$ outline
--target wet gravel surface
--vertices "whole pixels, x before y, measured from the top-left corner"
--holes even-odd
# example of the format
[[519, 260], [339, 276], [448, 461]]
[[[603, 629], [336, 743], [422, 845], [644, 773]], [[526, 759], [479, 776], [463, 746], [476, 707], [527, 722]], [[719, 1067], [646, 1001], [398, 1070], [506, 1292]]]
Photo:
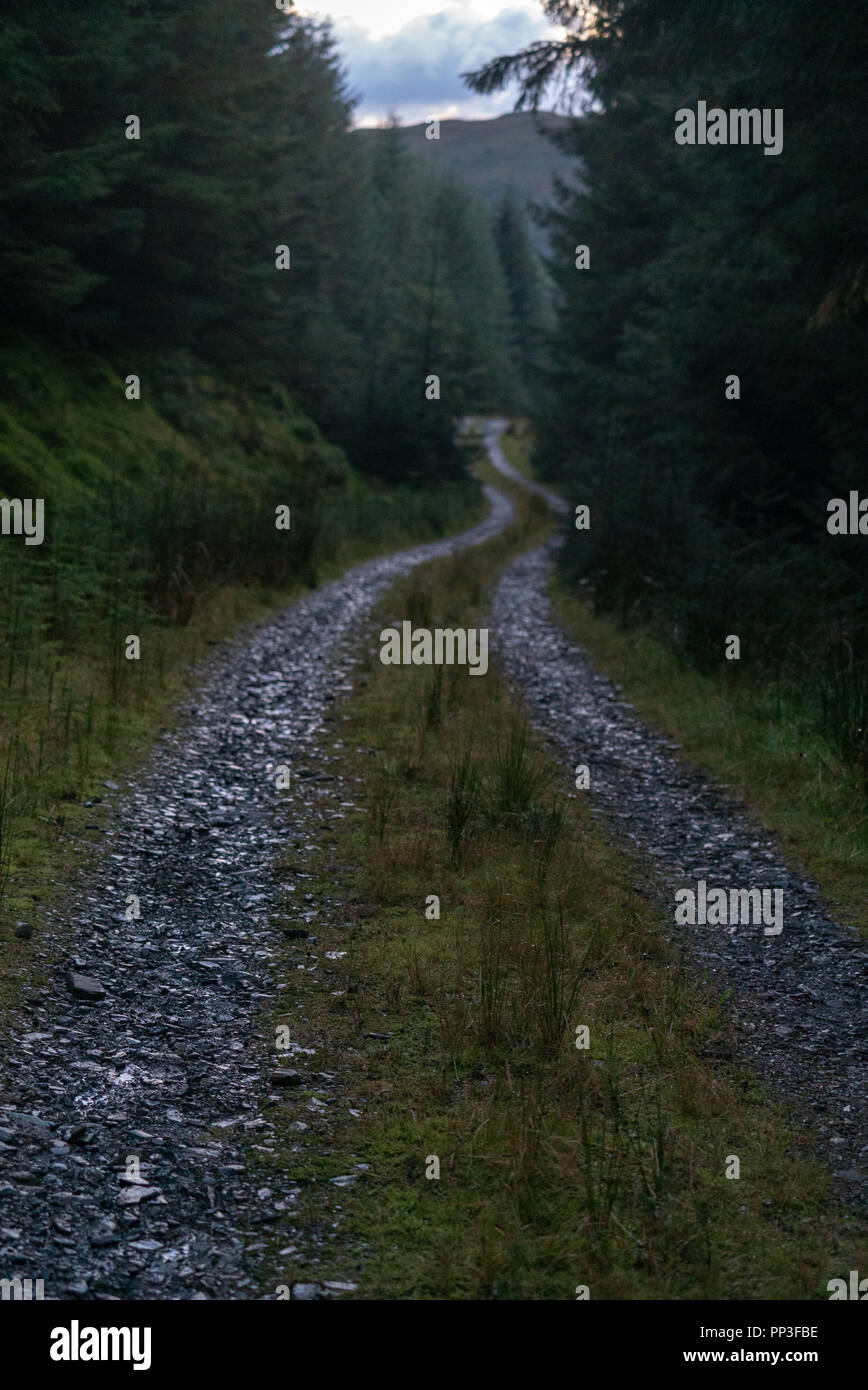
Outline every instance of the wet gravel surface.
[[[494, 638], [503, 666], [522, 694], [538, 728], [544, 732], [572, 787], [577, 765], [589, 766], [591, 802], [618, 832], [655, 863], [658, 893], [676, 933], [688, 934], [693, 957], [723, 990], [730, 987], [740, 1053], [771, 1086], [795, 1105], [797, 1117], [818, 1136], [820, 1152], [832, 1168], [840, 1196], [850, 1204], [868, 1210], [868, 1134], [866, 1130], [866, 1067], [868, 1048], [865, 990], [868, 949], [855, 932], [835, 922], [820, 899], [816, 885], [786, 865], [772, 836], [756, 827], [719, 787], [678, 759], [677, 745], [650, 731], [607, 679], [598, 674], [558, 625], [546, 592], [556, 541], [521, 557], [504, 573], [496, 592], [493, 611]], [[783, 931], [766, 937], [762, 925], [675, 925], [676, 889], [695, 888], [701, 879], [711, 887], [783, 889]], [[486, 434], [493, 460], [500, 468], [497, 421]]]
[[[361, 628], [375, 600], [415, 565], [487, 539], [509, 523], [512, 508], [501, 493], [487, 488], [492, 510], [484, 523], [462, 536], [368, 562], [219, 649], [172, 731], [157, 744], [145, 770], [119, 798], [100, 861], [65, 905], [63, 959], [33, 943], [50, 983], [29, 996], [0, 1049], [0, 1278], [44, 1279], [46, 1298], [102, 1299], [273, 1298], [281, 1275], [262, 1271], [263, 1252], [273, 1230], [294, 1239], [292, 1173], [265, 1186], [254, 1159], [276, 1151], [273, 1106], [294, 1093], [303, 1059], [278, 1067], [263, 1021], [290, 968], [284, 936], [288, 901], [306, 961], [315, 957], [316, 905], [274, 865], [286, 845], [287, 804], [274, 782], [279, 764], [291, 767], [294, 843], [315, 843], [342, 809], [340, 782], [325, 769], [320, 746], [332, 703], [348, 691]], [[503, 660], [571, 778], [577, 762], [590, 765], [593, 801], [623, 835], [658, 863], [663, 900], [683, 885], [768, 886], [784, 889], [784, 931], [764, 938], [761, 927], [686, 927], [696, 959], [730, 987], [745, 1058], [792, 1100], [819, 1135], [845, 1195], [866, 1204], [863, 1092], [868, 1047], [862, 1001], [867, 949], [824, 911], [813, 885], [786, 868], [771, 838], [753, 828], [718, 788], [680, 763], [674, 746], [645, 729], [631, 709], [558, 628], [544, 591], [553, 555], [549, 545], [523, 557], [507, 571], [497, 591], [493, 624]], [[502, 422], [485, 429], [495, 464], [506, 464], [497, 444]], [[330, 1291], [313, 1284], [294, 1289], [293, 1297], [318, 1297]]]
[[[360, 566], [219, 650], [173, 730], [157, 744], [144, 772], [120, 798], [99, 864], [65, 906], [66, 958], [45, 965], [50, 984], [29, 997], [2, 1044], [0, 1088], [0, 1278], [44, 1279], [46, 1298], [158, 1299], [275, 1297], [275, 1283], [256, 1271], [272, 1224], [292, 1233], [292, 1182], [264, 1187], [246, 1162], [248, 1155], [272, 1153], [276, 1142], [268, 1107], [296, 1084], [290, 1068], [277, 1068], [260, 1022], [287, 969], [282, 925], [269, 919], [295, 889], [273, 866], [287, 834], [276, 769], [287, 764], [294, 783], [331, 779], [318, 768], [315, 750], [332, 702], [348, 690], [360, 625], [389, 586], [419, 563], [483, 542], [509, 524], [513, 506], [499, 491], [486, 488], [491, 510], [484, 522], [455, 539], [427, 544]], [[299, 795], [295, 837], [314, 836], [323, 824], [312, 786], [308, 824]], [[297, 934], [304, 936], [315, 911], [299, 902]]]

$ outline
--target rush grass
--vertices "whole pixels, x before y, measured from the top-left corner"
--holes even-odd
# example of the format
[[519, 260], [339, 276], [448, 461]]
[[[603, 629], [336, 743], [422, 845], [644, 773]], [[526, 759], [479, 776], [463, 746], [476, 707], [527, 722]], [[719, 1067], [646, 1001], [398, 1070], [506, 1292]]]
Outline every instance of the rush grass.
[[[297, 1186], [299, 1245], [282, 1259], [286, 1281], [354, 1280], [360, 1297], [399, 1299], [574, 1299], [583, 1285], [594, 1299], [825, 1299], [825, 1280], [854, 1263], [858, 1233], [833, 1200], [801, 1124], [794, 1126], [734, 1056], [724, 1002], [680, 960], [638, 865], [605, 840], [564, 766], [551, 764], [495, 671], [476, 679], [465, 669], [382, 667], [374, 634], [351, 701], [338, 711], [347, 776], [363, 809], [333, 823], [334, 845], [321, 853], [317, 891], [337, 904], [331, 921], [318, 922], [317, 964], [296, 969], [279, 1007], [309, 1065], [337, 1078], [337, 1098], [327, 1112], [328, 1140], [312, 1144], [295, 1132], [298, 1100], [285, 1106], [285, 1147], [275, 1162], [282, 1178]], [[418, 572], [383, 603], [375, 630], [406, 617], [438, 626], [484, 626], [489, 580], [517, 539], [513, 537]], [[320, 974], [326, 947], [346, 951]], [[740, 1179], [724, 1176], [731, 1155], [740, 1160]], [[347, 1191], [329, 1180], [355, 1173]], [[577, 1048], [581, 1027], [589, 1029], [590, 1047]], [[440, 919], [430, 917], [431, 895], [439, 897]]]

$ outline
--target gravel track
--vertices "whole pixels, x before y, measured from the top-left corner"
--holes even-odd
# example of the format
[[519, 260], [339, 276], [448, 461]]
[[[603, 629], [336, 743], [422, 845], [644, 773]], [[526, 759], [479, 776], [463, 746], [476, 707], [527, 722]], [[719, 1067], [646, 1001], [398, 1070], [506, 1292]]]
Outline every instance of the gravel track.
[[[678, 759], [676, 745], [649, 730], [606, 678], [595, 672], [579, 647], [569, 640], [556, 621], [547, 592], [557, 540], [520, 557], [503, 574], [494, 599], [493, 625], [501, 661], [573, 785], [575, 767], [589, 766], [591, 799], [616, 831], [656, 864], [657, 891], [677, 934], [688, 934], [692, 956], [723, 990], [730, 987], [740, 1055], [794, 1106], [800, 1121], [814, 1131], [844, 1201], [868, 1210], [868, 1136], [866, 1132], [866, 1069], [868, 1037], [864, 1000], [868, 949], [857, 933], [836, 922], [824, 907], [815, 884], [786, 864], [774, 839], [752, 823], [719, 786]], [[783, 889], [784, 926], [780, 936], [765, 936], [762, 926], [674, 926], [675, 890], [695, 886], [701, 879], [710, 887]], [[493, 464], [513, 480], [524, 481], [504, 460], [498, 440], [506, 422], [490, 421], [484, 433]], [[570, 509], [551, 493], [548, 500], [562, 513]]]
[[[30, 996], [1, 1045], [0, 1089], [0, 1278], [43, 1279], [46, 1298], [126, 1299], [255, 1298], [276, 1296], [256, 1271], [265, 1228], [275, 1221], [291, 1227], [291, 1179], [279, 1191], [260, 1187], [245, 1163], [248, 1146], [267, 1154], [276, 1141], [267, 1114], [276, 1059], [257, 1032], [259, 1016], [276, 989], [286, 944], [269, 915], [287, 889], [272, 865], [287, 836], [274, 778], [277, 764], [325, 781], [305, 767], [334, 699], [347, 689], [360, 625], [389, 586], [420, 563], [479, 544], [501, 531], [513, 517], [512, 503], [497, 489], [485, 488], [491, 510], [483, 522], [459, 536], [365, 563], [231, 642], [214, 657], [174, 729], [157, 744], [144, 771], [120, 798], [99, 864], [63, 908], [68, 942], [61, 962], [35, 947], [51, 983]], [[71, 993], [70, 971], [96, 978], [106, 997], [90, 1002]], [[312, 785], [308, 825], [302, 810], [292, 832], [312, 839], [323, 824]], [[140, 899], [140, 918], [127, 921], [130, 894]]]
[[[308, 816], [297, 794], [295, 836], [314, 842], [341, 803], [318, 798], [317, 746], [333, 701], [348, 689], [362, 624], [386, 589], [420, 563], [484, 542], [508, 525], [514, 509], [498, 489], [485, 489], [492, 509], [484, 522], [458, 537], [368, 562], [230, 642], [206, 665], [200, 686], [134, 783], [120, 796], [100, 861], [64, 905], [64, 959], [34, 947], [50, 983], [28, 997], [3, 1042], [0, 1070], [0, 1278], [44, 1279], [46, 1297], [98, 1299], [274, 1298], [275, 1283], [261, 1273], [261, 1252], [271, 1223], [292, 1236], [292, 1184], [263, 1188], [247, 1163], [251, 1152], [271, 1153], [277, 1141], [268, 1113], [275, 1095], [274, 1056], [261, 1036], [261, 1018], [287, 970], [283, 935], [270, 916], [294, 886], [280, 880], [273, 863], [286, 842], [286, 813], [274, 784], [275, 766], [286, 762], [296, 778], [312, 777]], [[700, 878], [725, 886], [767, 885], [785, 889], [785, 927], [780, 937], [766, 938], [760, 928], [685, 927], [696, 960], [730, 988], [744, 1058], [798, 1106], [825, 1146], [843, 1193], [854, 1203], [866, 1203], [864, 1116], [860, 1103], [868, 1047], [861, 1003], [868, 951], [824, 910], [814, 886], [786, 867], [771, 837], [753, 827], [718, 787], [680, 762], [672, 745], [650, 731], [558, 628], [545, 593], [554, 545], [524, 555], [505, 572], [496, 592], [493, 621], [502, 660], [569, 776], [579, 761], [591, 766], [593, 802], [633, 844], [656, 862], [662, 898]], [[565, 512], [564, 501], [510, 468], [497, 443], [505, 421], [484, 427], [494, 465]], [[69, 970], [97, 978], [106, 996], [92, 1003], [71, 994]], [[127, 921], [124, 911], [132, 894], [140, 899], [141, 918]], [[315, 922], [315, 905], [298, 903], [298, 921]], [[131, 1155], [141, 1162], [138, 1182], [127, 1171]]]

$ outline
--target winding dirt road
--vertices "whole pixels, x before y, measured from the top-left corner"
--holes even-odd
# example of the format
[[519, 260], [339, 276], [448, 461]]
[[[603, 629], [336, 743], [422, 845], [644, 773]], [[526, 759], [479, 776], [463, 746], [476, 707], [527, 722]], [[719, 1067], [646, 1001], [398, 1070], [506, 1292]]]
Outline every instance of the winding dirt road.
[[[347, 690], [364, 621], [387, 588], [418, 564], [486, 541], [511, 522], [513, 506], [498, 489], [488, 488], [489, 516], [464, 535], [367, 562], [233, 641], [214, 658], [176, 727], [157, 744], [146, 769], [120, 799], [99, 867], [66, 904], [67, 949], [62, 962], [43, 952], [48, 986], [32, 994], [3, 1043], [0, 1083], [0, 1278], [44, 1279], [47, 1298], [274, 1298], [252, 1270], [271, 1222], [291, 1229], [293, 1191], [260, 1187], [247, 1162], [251, 1148], [267, 1155], [277, 1142], [268, 1114], [274, 1059], [256, 1028], [286, 969], [282, 938], [269, 913], [293, 890], [272, 867], [282, 844], [275, 771], [284, 762], [300, 777], [320, 775], [305, 769], [335, 699]], [[493, 624], [502, 660], [571, 781], [577, 762], [591, 767], [591, 797], [613, 824], [658, 865], [661, 900], [671, 902], [676, 887], [701, 878], [728, 886], [771, 885], [785, 889], [785, 929], [769, 939], [758, 929], [687, 928], [697, 961], [731, 987], [746, 1058], [801, 1110], [823, 1139], [840, 1185], [854, 1203], [866, 1197], [864, 1125], [858, 1102], [868, 1048], [860, 1007], [866, 960], [864, 944], [825, 913], [813, 886], [787, 868], [770, 837], [756, 830], [711, 782], [683, 765], [667, 742], [649, 731], [555, 624], [546, 591], [554, 542], [521, 557], [503, 574], [494, 599]], [[559, 514], [569, 510], [563, 500], [512, 470], [498, 445], [504, 421], [489, 421], [484, 432], [493, 463], [507, 476], [543, 496]], [[96, 979], [91, 1001], [70, 991], [70, 970]], [[322, 815], [295, 827], [301, 839], [322, 829]]]

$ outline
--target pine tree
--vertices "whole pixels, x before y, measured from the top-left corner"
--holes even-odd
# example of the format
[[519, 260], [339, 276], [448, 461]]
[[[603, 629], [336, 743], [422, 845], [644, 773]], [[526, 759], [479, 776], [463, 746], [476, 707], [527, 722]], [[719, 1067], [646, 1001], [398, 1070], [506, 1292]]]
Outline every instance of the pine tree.
[[530, 401], [539, 390], [546, 334], [550, 327], [550, 288], [541, 263], [530, 236], [526, 214], [514, 189], [510, 187], [505, 192], [496, 213], [495, 223], [498, 253], [509, 293], [511, 314], [510, 350], [517, 387], [516, 410], [528, 408]]

